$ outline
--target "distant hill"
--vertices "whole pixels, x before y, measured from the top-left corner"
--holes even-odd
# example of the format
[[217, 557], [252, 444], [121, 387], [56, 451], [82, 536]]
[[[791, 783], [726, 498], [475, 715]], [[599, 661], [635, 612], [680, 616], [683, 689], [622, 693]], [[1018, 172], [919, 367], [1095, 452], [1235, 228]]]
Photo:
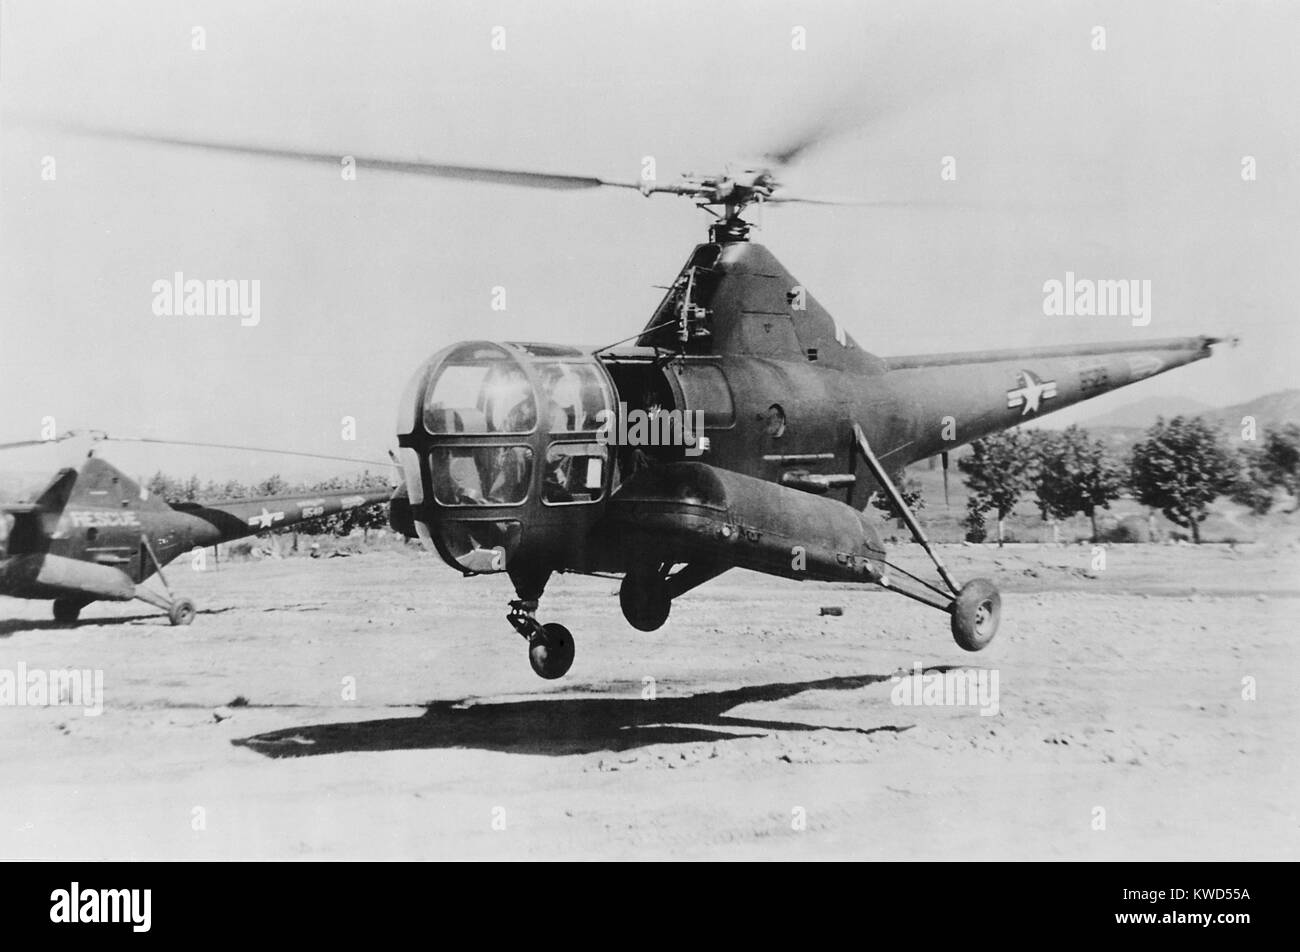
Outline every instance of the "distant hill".
[[1082, 425], [1090, 429], [1099, 428], [1148, 428], [1159, 417], [1170, 418], [1181, 415], [1187, 416], [1217, 412], [1212, 405], [1188, 397], [1153, 396], [1121, 407], [1086, 421]]
[[1300, 424], [1300, 389], [1291, 389], [1262, 396], [1253, 400], [1221, 409], [1205, 415], [1226, 427], [1239, 428], [1244, 416], [1253, 416], [1259, 430], [1276, 429], [1289, 424]]
[[1260, 430], [1275, 429], [1290, 423], [1300, 424], [1300, 389], [1291, 389], [1264, 395], [1244, 403], [1218, 408], [1188, 397], [1153, 397], [1130, 404], [1094, 418], [1084, 420], [1080, 425], [1089, 430], [1146, 430], [1161, 416], [1167, 419], [1180, 415], [1199, 415], [1226, 427], [1239, 428], [1244, 416], [1253, 416]]

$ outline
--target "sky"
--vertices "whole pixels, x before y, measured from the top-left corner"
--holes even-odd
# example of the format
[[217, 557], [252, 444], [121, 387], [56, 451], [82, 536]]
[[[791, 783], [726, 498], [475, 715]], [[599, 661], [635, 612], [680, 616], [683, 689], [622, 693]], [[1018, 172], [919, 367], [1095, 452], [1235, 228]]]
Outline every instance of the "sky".
[[[414, 3], [0, 0], [0, 441], [39, 437], [43, 419], [116, 433], [242, 444], [383, 460], [394, 441], [397, 399], [422, 358], [457, 340], [479, 338], [597, 344], [628, 337], [642, 326], [708, 222], [687, 200], [621, 190], [539, 191], [364, 171], [348, 182], [334, 168], [76, 136], [67, 123], [374, 157], [428, 159], [635, 179], [650, 155], [662, 180], [763, 154], [823, 125], [837, 132], [787, 173], [805, 191], [901, 203], [894, 206], [763, 208], [756, 234], [867, 350], [885, 355], [1236, 332], [1243, 343], [1201, 363], [1050, 417], [1065, 424], [1150, 396], [1184, 395], [1222, 406], [1299, 384], [1300, 302], [1300, 4], [1168, 2], [623, 2], [566, 0]], [[103, 455], [131, 473], [197, 473], [202, 478], [322, 477], [359, 468], [260, 454], [117, 445]], [[1151, 321], [1043, 314], [1044, 283], [1070, 271], [1081, 277], [1151, 281]], [[179, 271], [191, 278], [260, 281], [260, 318], [156, 316], [153, 285]], [[0, 468], [49, 468], [50, 447], [0, 459]], [[505, 288], [505, 311], [492, 309], [494, 288]], [[355, 419], [355, 440], [344, 439], [344, 417]], [[949, 155], [957, 178], [940, 176]]]

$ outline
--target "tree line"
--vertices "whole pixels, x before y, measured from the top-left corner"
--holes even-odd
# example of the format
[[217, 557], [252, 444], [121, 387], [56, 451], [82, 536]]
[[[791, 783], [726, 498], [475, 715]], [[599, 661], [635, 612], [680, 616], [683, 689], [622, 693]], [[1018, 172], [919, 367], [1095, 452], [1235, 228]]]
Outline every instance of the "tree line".
[[1115, 457], [1106, 445], [1077, 425], [1059, 431], [1011, 429], [971, 443], [972, 453], [957, 462], [969, 489], [965, 522], [969, 539], [980, 542], [986, 535], [988, 517], [995, 519], [998, 543], [1003, 542], [1005, 520], [1023, 497], [1032, 494], [1045, 521], [1054, 522], [1081, 514], [1090, 517], [1094, 541], [1098, 535], [1097, 514], [1125, 494], [1189, 531], [1195, 544], [1201, 541], [1200, 527], [1215, 500], [1224, 495], [1262, 515], [1276, 505], [1279, 491], [1294, 498], [1300, 488], [1300, 426], [1291, 423], [1233, 451], [1219, 429], [1202, 417], [1177, 416], [1167, 421], [1160, 417], [1124, 459]]

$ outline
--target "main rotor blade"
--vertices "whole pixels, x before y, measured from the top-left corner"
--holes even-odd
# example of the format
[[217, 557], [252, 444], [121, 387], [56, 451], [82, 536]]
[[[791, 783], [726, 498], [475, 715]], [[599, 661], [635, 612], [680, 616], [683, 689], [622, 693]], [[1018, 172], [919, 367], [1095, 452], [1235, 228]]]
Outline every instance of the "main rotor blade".
[[0, 443], [0, 450], [5, 450], [32, 446], [49, 445], [55, 444], [69, 438], [65, 435], [45, 440], [29, 440]]
[[271, 448], [195, 441], [176, 440], [142, 437], [124, 437], [104, 436], [101, 440], [109, 442], [132, 442], [165, 445], [190, 446], [194, 447], [267, 453], [389, 467], [399, 465], [392, 461], [382, 461]]
[[1094, 203], [1083, 205], [1021, 201], [998, 201], [974, 199], [916, 199], [880, 200], [830, 196], [806, 195], [781, 189], [765, 200], [763, 204], [787, 205], [792, 204], [806, 204], [828, 206], [840, 206], [909, 211], [970, 211], [995, 214], [1016, 212], [1027, 214], [1059, 214], [1065, 208], [1094, 208], [1101, 207]]
[[394, 460], [383, 461], [326, 454], [313, 453], [275, 448], [143, 437], [124, 437], [112, 436], [101, 430], [71, 430], [50, 439], [42, 440], [29, 440], [0, 443], [0, 450], [36, 446], [52, 445], [79, 437], [85, 437], [94, 442], [129, 442], [257, 452], [388, 467], [399, 466]]
[[345, 156], [352, 158], [358, 168], [476, 182], [555, 190], [575, 190], [608, 187], [639, 189], [638, 183], [588, 176], [484, 166], [437, 163], [417, 158], [408, 160], [361, 156], [341, 152], [333, 153], [214, 141], [81, 125], [59, 123], [57, 127], [74, 133], [107, 139], [138, 142], [259, 157], [340, 165]]
[[929, 207], [944, 208], [959, 207], [963, 205], [962, 201], [914, 200], [878, 200], [847, 197], [807, 195], [782, 189], [774, 192], [771, 196], [764, 200], [764, 204], [804, 204], [908, 209]]
[[[834, 140], [870, 131], [951, 91], [971, 88], [972, 84], [1000, 74], [1008, 64], [1022, 60], [1039, 42], [1030, 36], [1031, 21], [1012, 29], [991, 34], [983, 28], [968, 32], [961, 16], [953, 17], [946, 9], [934, 12], [942, 19], [934, 25], [941, 28], [927, 35], [922, 42], [928, 58], [895, 62], [883, 72], [866, 70], [856, 81], [849, 78], [829, 92], [822, 106], [803, 119], [794, 119], [769, 142], [759, 142], [757, 152], [781, 168], [795, 165]], [[972, 11], [973, 26], [980, 27], [977, 11]]]
[[842, 123], [828, 117], [804, 128], [762, 154], [780, 167], [789, 166], [810, 150], [841, 132], [852, 128], [852, 123]]

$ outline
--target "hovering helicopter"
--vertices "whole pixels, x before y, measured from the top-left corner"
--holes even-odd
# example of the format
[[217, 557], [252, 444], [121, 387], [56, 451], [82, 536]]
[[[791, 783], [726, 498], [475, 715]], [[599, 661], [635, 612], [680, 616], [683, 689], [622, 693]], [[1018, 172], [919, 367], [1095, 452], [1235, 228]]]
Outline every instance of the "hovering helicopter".
[[[783, 169], [820, 139], [815, 134], [756, 163], [661, 184], [555, 173], [347, 155], [356, 168], [562, 191], [608, 187], [683, 196], [714, 217], [707, 240], [694, 248], [640, 334], [601, 348], [477, 340], [452, 344], [427, 359], [414, 374], [400, 404], [396, 439], [405, 482], [389, 508], [393, 527], [421, 541], [464, 576], [505, 572], [516, 590], [506, 619], [528, 641], [530, 666], [545, 679], [562, 677], [574, 661], [574, 641], [567, 627], [535, 617], [548, 580], [557, 571], [619, 576], [622, 615], [637, 630], [654, 631], [666, 622], [674, 600], [734, 567], [792, 579], [855, 582], [890, 590], [946, 613], [957, 645], [976, 652], [992, 641], [1001, 620], [1000, 594], [988, 578], [959, 584], [943, 564], [895, 484], [905, 466], [949, 451], [982, 437], [1212, 355], [1212, 336], [882, 358], [863, 349], [769, 250], [750, 240], [746, 209], [777, 203], [904, 205], [802, 195], [782, 185]], [[893, 562], [865, 509], [876, 491], [886, 494], [934, 565], [940, 584], [932, 584]], [[341, 155], [74, 126], [74, 131], [121, 139], [339, 166]], [[623, 440], [631, 417], [677, 426], [677, 440]]]
[[[78, 467], [62, 468], [31, 504], [0, 504], [0, 595], [32, 599], [53, 599], [53, 619], [66, 625], [76, 621], [82, 609], [96, 600], [128, 601], [138, 599], [165, 610], [172, 625], [190, 625], [196, 610], [192, 600], [174, 595], [162, 568], [182, 554], [223, 542], [388, 500], [390, 491], [337, 491], [244, 499], [210, 504], [165, 502], [95, 455], [92, 447]], [[4, 449], [58, 442], [81, 435], [70, 433], [49, 441], [22, 441], [0, 445]], [[163, 585], [164, 593], [143, 585], [155, 572]], [[96, 442], [110, 438], [98, 431], [89, 437]]]

